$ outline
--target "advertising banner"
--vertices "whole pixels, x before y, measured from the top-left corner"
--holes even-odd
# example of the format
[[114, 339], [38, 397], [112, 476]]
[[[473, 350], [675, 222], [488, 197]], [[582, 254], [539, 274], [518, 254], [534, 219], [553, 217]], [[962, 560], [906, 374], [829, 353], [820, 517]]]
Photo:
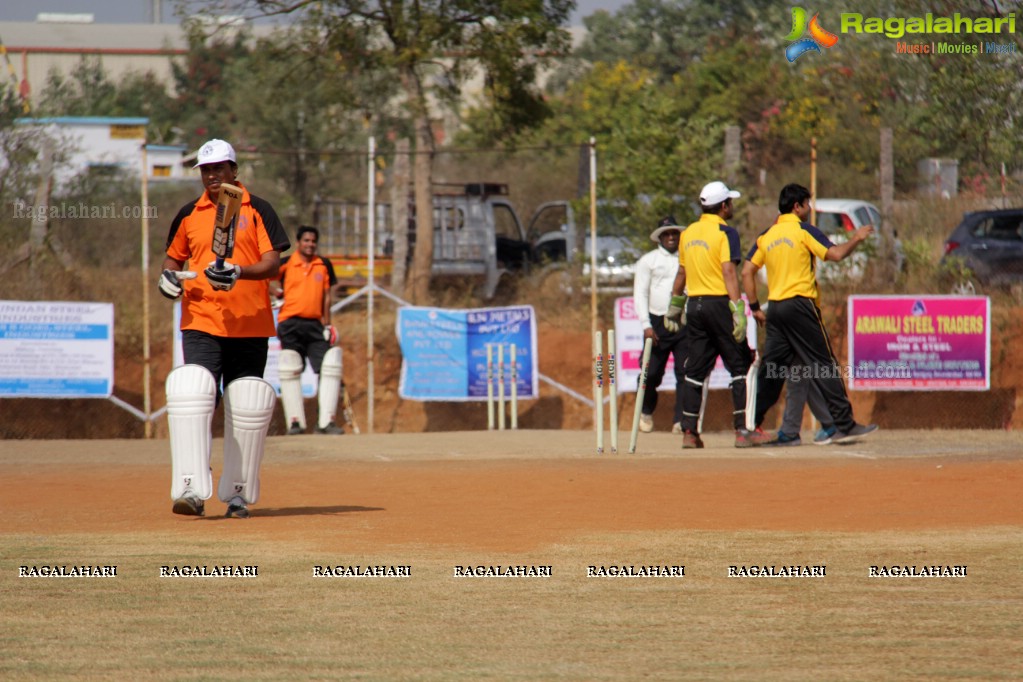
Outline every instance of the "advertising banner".
[[849, 388], [855, 390], [990, 390], [990, 298], [984, 297], [937, 296], [851, 296], [848, 301]]
[[[636, 392], [644, 343], [641, 324], [636, 314], [633, 297], [621, 297], [615, 300], [615, 335], [617, 354], [617, 384], [619, 393]], [[719, 356], [710, 377], [710, 389], [724, 389], [729, 387], [730, 377]], [[674, 359], [669, 356], [667, 368], [658, 390], [674, 391], [676, 386], [674, 371]], [[756, 348], [757, 332], [756, 323], [747, 307], [747, 340], [751, 347]]]
[[424, 401], [458, 401], [487, 400], [487, 350], [490, 345], [492, 368], [496, 380], [498, 372], [502, 373], [506, 397], [511, 393], [511, 346], [515, 347], [517, 368], [517, 394], [519, 398], [535, 398], [539, 395], [535, 313], [531, 305], [510, 307], [457, 310], [426, 307], [403, 307], [399, 309], [396, 324], [396, 331], [402, 354], [399, 394], [402, 398]]
[[114, 358], [114, 305], [109, 303], [1, 301], [0, 306], [0, 397], [83, 398], [109, 398], [113, 392]]

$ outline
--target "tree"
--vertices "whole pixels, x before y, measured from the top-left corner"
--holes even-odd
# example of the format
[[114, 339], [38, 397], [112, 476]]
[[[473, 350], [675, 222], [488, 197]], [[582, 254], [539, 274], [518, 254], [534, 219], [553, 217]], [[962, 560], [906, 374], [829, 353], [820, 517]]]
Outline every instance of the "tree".
[[[287, 189], [287, 198], [280, 204], [302, 222], [312, 219], [314, 199], [337, 174], [333, 152], [356, 146], [363, 131], [364, 112], [360, 109], [383, 99], [370, 93], [365, 79], [338, 78], [337, 56], [318, 45], [319, 35], [304, 26], [275, 31], [269, 38], [255, 41], [247, 58], [231, 62], [226, 69], [225, 82], [245, 84], [243, 90], [235, 88], [229, 104], [235, 122], [233, 132], [242, 146], [250, 146], [262, 152], [262, 164], [269, 176], [281, 178]], [[246, 96], [246, 92], [266, 93], [263, 97]]]
[[787, 7], [780, 7], [775, 0], [740, 0], [724, 3], [713, 0], [635, 0], [612, 15], [603, 10], [583, 19], [588, 34], [575, 55], [591, 62], [608, 62], [625, 61], [651, 70], [663, 84], [669, 82], [705, 53], [708, 43], [715, 40], [731, 43], [762, 40], [763, 35], [784, 35], [788, 30], [789, 15]]
[[417, 0], [386, 0], [374, 3], [363, 0], [247, 0], [243, 5], [265, 15], [299, 14], [307, 25], [318, 27], [323, 36], [322, 45], [331, 53], [340, 55], [339, 76], [376, 71], [389, 75], [400, 85], [401, 97], [393, 113], [410, 122], [414, 143], [413, 172], [418, 235], [407, 295], [414, 302], [428, 301], [433, 254], [433, 235], [432, 172], [436, 141], [433, 123], [445, 109], [457, 110], [466, 83], [477, 69], [485, 73], [487, 97], [503, 105], [511, 120], [529, 110], [519, 105], [530, 92], [529, 86], [536, 65], [567, 48], [567, 33], [562, 29], [574, 4], [573, 0], [547, 0], [525, 3], [513, 0]]
[[[692, 216], [690, 205], [700, 186], [719, 173], [722, 158], [723, 122], [708, 116], [697, 118], [686, 115], [687, 102], [679, 83], [667, 86], [659, 84], [653, 72], [624, 62], [595, 64], [588, 74], [551, 102], [552, 115], [540, 128], [518, 136], [514, 143], [524, 146], [570, 146], [579, 144], [592, 135], [597, 141], [600, 174], [599, 197], [606, 201], [602, 214], [619, 225], [617, 229], [639, 241], [643, 240], [658, 217], [670, 212], [681, 220]], [[602, 224], [601, 233], [613, 228]]]
[[171, 62], [176, 95], [171, 110], [171, 114], [181, 132], [183, 142], [193, 148], [197, 148], [210, 137], [229, 137], [237, 122], [237, 97], [247, 93], [247, 81], [233, 82], [226, 74], [229, 64], [239, 65], [247, 62], [250, 54], [245, 31], [236, 31], [230, 35], [223, 33], [208, 35], [204, 26], [196, 21], [186, 25], [189, 48], [183, 62]]
[[41, 92], [35, 113], [40, 116], [84, 116], [145, 117], [149, 119], [147, 139], [155, 141], [171, 140], [172, 134], [174, 101], [165, 84], [160, 82], [152, 72], [129, 71], [117, 82], [111, 80], [99, 57], [83, 55], [67, 77], [56, 71], [51, 71]]

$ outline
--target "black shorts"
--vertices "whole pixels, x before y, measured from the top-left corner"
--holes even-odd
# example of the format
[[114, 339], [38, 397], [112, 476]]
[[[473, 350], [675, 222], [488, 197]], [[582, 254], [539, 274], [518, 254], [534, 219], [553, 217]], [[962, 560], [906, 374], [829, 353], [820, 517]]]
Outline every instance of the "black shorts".
[[250, 337], [232, 338], [215, 336], [205, 332], [194, 330], [182, 330], [182, 348], [185, 363], [202, 366], [212, 373], [219, 388], [222, 378], [224, 387], [240, 377], [263, 377], [268, 353], [268, 339], [264, 337]]
[[283, 350], [291, 350], [298, 352], [304, 362], [308, 359], [315, 373], [319, 374], [323, 358], [330, 346], [323, 336], [324, 327], [320, 320], [300, 317], [291, 317], [279, 323], [277, 331]]

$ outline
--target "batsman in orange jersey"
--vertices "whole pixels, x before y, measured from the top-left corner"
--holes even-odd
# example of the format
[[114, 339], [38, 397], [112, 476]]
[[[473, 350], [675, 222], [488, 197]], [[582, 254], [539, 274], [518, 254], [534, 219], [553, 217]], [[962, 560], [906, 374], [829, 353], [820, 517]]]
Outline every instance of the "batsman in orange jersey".
[[170, 225], [159, 288], [164, 297], [181, 300], [181, 324], [184, 365], [173, 369], [166, 381], [168, 423], [172, 461], [171, 495], [174, 514], [205, 516], [205, 501], [213, 495], [210, 461], [212, 416], [221, 394], [224, 399], [224, 464], [217, 491], [220, 500], [227, 504], [227, 517], [246, 518], [259, 496], [259, 471], [267, 430], [276, 402], [276, 390], [263, 379], [270, 338], [275, 332], [268, 282], [278, 274], [281, 253], [291, 244], [274, 209], [267, 201], [253, 195], [239, 182], [235, 150], [228, 142], [214, 138], [199, 148], [197, 163], [204, 189], [203, 194], [180, 209]]

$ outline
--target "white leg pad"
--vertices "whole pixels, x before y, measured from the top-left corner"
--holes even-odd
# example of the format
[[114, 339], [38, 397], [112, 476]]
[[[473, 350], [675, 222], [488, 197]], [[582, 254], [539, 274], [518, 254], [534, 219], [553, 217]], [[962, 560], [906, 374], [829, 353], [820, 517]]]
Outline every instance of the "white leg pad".
[[281, 397], [287, 429], [297, 420], [304, 431], [306, 427], [305, 409], [300, 377], [304, 369], [304, 362], [301, 355], [293, 350], [282, 350], [279, 355], [278, 371], [281, 385]]
[[342, 351], [340, 347], [334, 346], [325, 353], [320, 371], [318, 392], [319, 408], [318, 427], [325, 428], [330, 422], [335, 421], [342, 377]]
[[203, 367], [191, 363], [172, 370], [165, 381], [168, 423], [172, 463], [171, 499], [177, 499], [189, 491], [204, 501], [212, 496], [212, 477], [210, 469], [211, 425], [216, 403], [216, 383], [213, 375]]
[[223, 470], [218, 486], [218, 495], [221, 501], [228, 502], [235, 496], [240, 496], [249, 504], [257, 502], [259, 495], [259, 470], [264, 451], [266, 435], [276, 402], [276, 392], [268, 382], [256, 377], [245, 377], [236, 380], [226, 387], [224, 396], [225, 414], [225, 437]]

